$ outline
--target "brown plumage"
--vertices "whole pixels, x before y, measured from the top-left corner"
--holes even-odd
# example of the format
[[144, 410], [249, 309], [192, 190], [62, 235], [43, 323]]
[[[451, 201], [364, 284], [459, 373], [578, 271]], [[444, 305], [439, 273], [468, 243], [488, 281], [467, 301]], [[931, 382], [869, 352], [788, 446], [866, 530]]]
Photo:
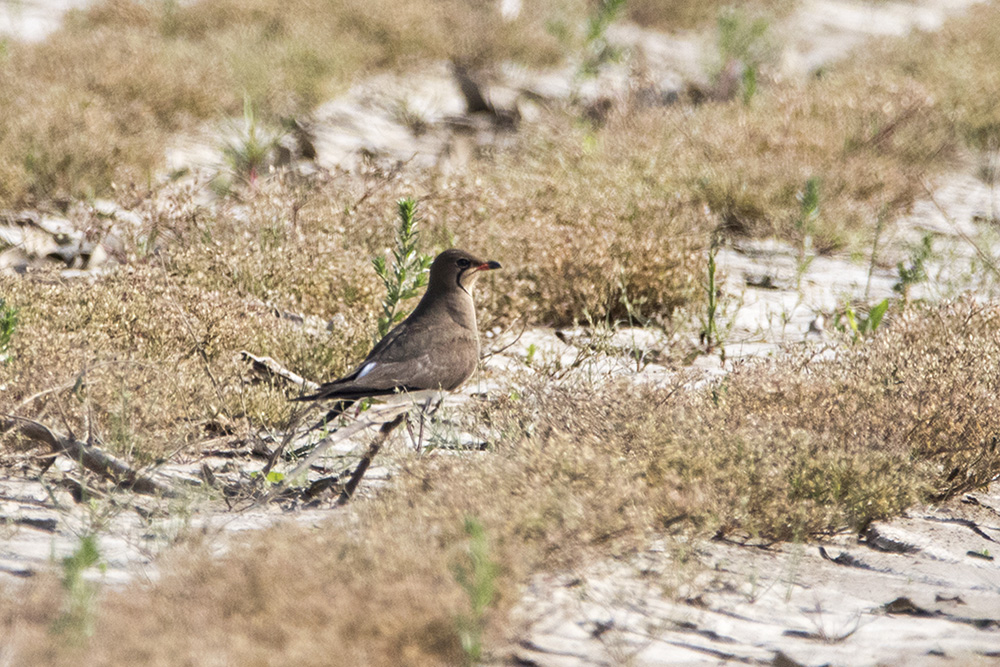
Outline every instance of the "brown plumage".
[[455, 390], [475, 372], [479, 357], [478, 331], [471, 287], [481, 271], [501, 268], [496, 261], [484, 261], [462, 250], [450, 249], [439, 254], [431, 265], [428, 288], [413, 312], [382, 339], [356, 368], [342, 378], [323, 384], [316, 393], [300, 397], [295, 400], [313, 400], [332, 399], [348, 402], [367, 397], [393, 394], [401, 391], [440, 390]]

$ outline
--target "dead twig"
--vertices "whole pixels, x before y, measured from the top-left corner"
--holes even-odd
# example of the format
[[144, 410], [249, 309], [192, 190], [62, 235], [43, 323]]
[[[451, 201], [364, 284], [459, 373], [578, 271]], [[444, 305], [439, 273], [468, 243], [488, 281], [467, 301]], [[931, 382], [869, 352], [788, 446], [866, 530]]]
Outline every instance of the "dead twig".
[[30, 403], [49, 394], [63, 391], [75, 388], [79, 381], [77, 377], [74, 381], [63, 385], [46, 389], [38, 392], [24, 399], [14, 410], [18, 411]]
[[998, 268], [996, 259], [984, 250], [963, 230], [959, 226], [957, 222], [944, 208], [937, 200], [930, 186], [926, 181], [922, 179], [921, 183], [929, 200], [938, 211], [952, 226], [961, 239], [971, 246], [983, 263], [985, 267], [992, 271], [995, 275], [1000, 276], [1000, 268]]
[[245, 350], [239, 352], [242, 359], [250, 362], [254, 371], [261, 375], [269, 377], [279, 377], [302, 388], [308, 392], [316, 391], [320, 385], [305, 378], [283, 367], [271, 357], [259, 357]]
[[[520, 331], [512, 341], [498, 348], [493, 348], [481, 356], [480, 361], [481, 363], [485, 363], [493, 357], [501, 354], [515, 345], [520, 341], [526, 331], [527, 323], [527, 317], [525, 316], [522, 320], [522, 326]], [[514, 325], [512, 324], [497, 337], [499, 338], [511, 331]]]
[[371, 407], [365, 414], [367, 419], [361, 420], [337, 430], [324, 440], [319, 442], [310, 454], [300, 462], [298, 466], [284, 478], [288, 480], [294, 480], [306, 472], [315, 461], [334, 443], [347, 438], [365, 429], [391, 422], [379, 421], [372, 418], [392, 415], [393, 419], [402, 417], [405, 412], [411, 407], [407, 404], [395, 403]]
[[367, 452], [362, 458], [338, 499], [337, 504], [344, 505], [349, 501], [372, 461], [392, 431], [401, 424], [406, 414], [399, 414], [392, 420], [383, 424], [380, 428], [378, 433], [371, 443]]
[[173, 498], [179, 495], [172, 487], [139, 472], [124, 462], [92, 445], [81, 442], [72, 437], [60, 436], [41, 423], [27, 418], [10, 415], [0, 416], [0, 429], [16, 430], [23, 436], [47, 445], [54, 451], [65, 455], [89, 470], [109, 479], [117, 485], [141, 494], [156, 495]]

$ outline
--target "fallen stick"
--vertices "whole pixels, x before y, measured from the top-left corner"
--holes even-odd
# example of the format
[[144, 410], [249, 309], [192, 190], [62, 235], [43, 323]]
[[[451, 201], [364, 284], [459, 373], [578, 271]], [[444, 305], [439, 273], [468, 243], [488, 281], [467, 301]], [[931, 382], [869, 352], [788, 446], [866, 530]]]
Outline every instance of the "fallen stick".
[[0, 418], [0, 430], [15, 430], [27, 438], [46, 444], [56, 453], [61, 453], [90, 470], [113, 481], [117, 485], [141, 494], [156, 495], [173, 498], [179, 495], [172, 487], [139, 472], [121, 460], [91, 445], [55, 433], [41, 423], [22, 417], [7, 415]]
[[378, 433], [369, 446], [368, 450], [359, 463], [338, 499], [337, 504], [342, 506], [349, 501], [372, 461], [392, 431], [401, 424], [406, 414], [399, 414], [392, 420], [383, 424], [380, 428]]
[[[320, 441], [306, 457], [291, 471], [284, 475], [283, 479], [254, 504], [257, 505], [286, 497], [292, 485], [306, 475], [314, 462], [324, 454], [329, 447], [357, 433], [373, 427], [379, 427], [379, 431], [359, 467], [355, 469], [352, 478], [353, 483], [347, 497], [353, 492], [371, 461], [391, 431], [405, 418], [405, 414], [411, 406], [403, 403], [391, 403], [371, 407], [363, 414], [367, 418], [339, 429]], [[271, 464], [277, 457], [273, 456], [265, 470], [269, 472]], [[316, 491], [320, 492], [327, 489], [317, 487]], [[286, 445], [287, 441], [280, 445], [279, 449]], [[330, 484], [327, 488], [334, 486]]]
[[308, 380], [297, 374], [283, 367], [271, 357], [258, 357], [243, 349], [239, 354], [243, 360], [251, 362], [252, 368], [258, 373], [262, 375], [279, 377], [301, 387], [306, 391], [315, 391], [319, 388], [319, 384]]
[[[318, 458], [331, 446], [337, 442], [347, 438], [356, 433], [375, 426], [382, 426], [393, 421], [401, 420], [404, 413], [410, 409], [410, 404], [396, 403], [371, 407], [364, 415], [369, 418], [344, 427], [336, 431], [319, 443], [307, 457], [300, 462], [298, 466], [285, 476], [285, 480], [294, 480], [307, 471], [313, 462]], [[378, 421], [370, 418], [386, 415], [394, 415], [391, 421], [384, 420]]]

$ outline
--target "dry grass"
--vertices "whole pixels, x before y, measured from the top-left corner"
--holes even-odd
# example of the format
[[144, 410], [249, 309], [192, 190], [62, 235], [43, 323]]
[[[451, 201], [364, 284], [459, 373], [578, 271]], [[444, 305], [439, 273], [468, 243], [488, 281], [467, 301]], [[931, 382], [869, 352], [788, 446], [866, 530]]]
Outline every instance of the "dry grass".
[[[251, 382], [233, 356], [241, 349], [272, 355], [309, 378], [333, 377], [366, 350], [379, 297], [367, 258], [389, 246], [394, 199], [420, 192], [424, 249], [429, 253], [455, 244], [502, 261], [508, 268], [479, 289], [481, 320], [487, 326], [525, 316], [530, 322], [554, 324], [643, 316], [667, 324], [677, 309], [700, 297], [705, 244], [717, 226], [736, 233], [797, 238], [798, 191], [811, 176], [821, 179], [821, 216], [814, 231], [819, 248], [860, 247], [877, 215], [903, 212], [918, 193], [921, 180], [961, 153], [963, 144], [988, 148], [996, 126], [974, 71], [992, 72], [978, 59], [993, 51], [998, 32], [971, 28], [990, 24], [998, 9], [984, 6], [938, 35], [916, 35], [805, 84], [775, 84], [748, 106], [735, 102], [662, 109], [623, 109], [602, 128], [570, 123], [556, 111], [540, 126], [522, 130], [513, 147], [473, 163], [468, 174], [446, 180], [432, 173], [363, 181], [338, 178], [309, 187], [276, 181], [247, 194], [245, 201], [227, 200], [212, 208], [198, 206], [190, 196], [119, 188], [118, 196], [144, 219], [140, 229], [118, 227], [122, 267], [87, 286], [50, 277], [2, 278], [1, 293], [23, 313], [13, 341], [14, 360], [0, 367], [5, 411], [36, 393], [65, 385], [85, 373], [84, 394], [74, 397], [65, 389], [18, 409], [27, 416], [44, 416], [84, 433], [91, 427], [120, 451], [148, 461], [195, 444], [206, 429], [245, 432], [281, 424], [288, 412], [280, 388]], [[94, 26], [159, 26], [161, 6], [103, 5], [77, 18], [67, 30], [90, 35]], [[171, 27], [194, 38], [227, 14], [198, 4], [173, 17], [188, 27]], [[271, 306], [336, 322], [330, 334], [308, 333], [271, 315]], [[958, 44], [967, 35], [956, 56], [963, 78], [950, 77], [950, 64], [936, 56], [941, 45]], [[77, 221], [96, 237], [107, 232], [108, 221], [85, 217]], [[869, 57], [884, 63], [876, 77]], [[68, 48], [69, 39], [46, 48]]]
[[[743, 234], [797, 237], [798, 192], [809, 177], [821, 179], [821, 215], [814, 232], [818, 247], [864, 247], [876, 215], [892, 216], [905, 210], [921, 188], [920, 177], [934, 172], [962, 150], [960, 137], [989, 135], [983, 110], [963, 115], [926, 93], [938, 82], [870, 77], [865, 59], [810, 84], [777, 84], [746, 106], [739, 102], [621, 112], [602, 128], [566, 124], [566, 117], [555, 112], [541, 127], [523, 129], [514, 146], [473, 164], [465, 175], [446, 180], [429, 173], [362, 182], [340, 177], [311, 187], [275, 181], [246, 196], [205, 209], [183, 194], [120, 193], [143, 216], [143, 227], [122, 231], [121, 258], [128, 266], [90, 286], [5, 279], [4, 296], [25, 313], [15, 343], [15, 359], [0, 370], [12, 390], [3, 397], [10, 407], [35, 393], [68, 383], [87, 370], [89, 404], [59, 393], [75, 432], [85, 432], [88, 404], [98, 412], [102, 435], [149, 460], [196, 442], [201, 427], [250, 430], [278, 424], [288, 415], [281, 390], [250, 383], [232, 356], [241, 349], [272, 355], [309, 378], [324, 379], [338, 374], [367, 347], [379, 297], [367, 258], [389, 246], [394, 199], [420, 192], [426, 252], [458, 244], [510, 267], [480, 288], [481, 320], [486, 325], [525, 316], [532, 323], [565, 324], [588, 319], [624, 319], [634, 313], [667, 324], [677, 309], [700, 297], [705, 245], [716, 227]], [[310, 335], [270, 315], [269, 306], [338, 322], [330, 335]], [[106, 220], [80, 219], [97, 236], [105, 231]], [[24, 409], [29, 417], [43, 414], [43, 400]], [[138, 433], [146, 445], [129, 446], [127, 432]], [[979, 96], [973, 90], [966, 101], [971, 110]], [[993, 33], [976, 33], [989, 45]]]
[[479, 425], [492, 435], [493, 450], [470, 456], [394, 454], [400, 469], [393, 487], [357, 507], [351, 519], [333, 520], [320, 529], [284, 527], [238, 540], [227, 558], [209, 556], [210, 541], [177, 550], [160, 582], [105, 595], [95, 609], [95, 634], [74, 644], [59, 641], [47, 628], [60, 611], [61, 595], [42, 580], [24, 599], [23, 610], [3, 618], [6, 628], [16, 630], [13, 646], [19, 664], [114, 664], [137, 660], [146, 664], [210, 664], [234, 661], [268, 664], [461, 664], [458, 617], [469, 614], [469, 600], [453, 572], [470, 557], [463, 522], [472, 515], [485, 527], [489, 556], [500, 566], [490, 584], [496, 595], [485, 618], [488, 646], [501, 647], [508, 611], [527, 575], [539, 569], [567, 568], [596, 556], [627, 553], [661, 530], [795, 540], [846, 528], [855, 530], [916, 503], [978, 487], [997, 475], [1000, 463], [997, 377], [981, 370], [1000, 362], [999, 309], [963, 302], [900, 316], [874, 339], [825, 361], [796, 358], [748, 365], [718, 384], [689, 394], [572, 376], [561, 384], [537, 375], [509, 396], [479, 406]]
[[[668, 31], [702, 29], [706, 26], [714, 24], [720, 11], [733, 7], [733, 3], [715, 2], [690, 2], [686, 0], [629, 0], [625, 7], [625, 13], [630, 20], [643, 26]], [[760, 1], [739, 3], [740, 9], [776, 19], [795, 8], [796, 3], [792, 0], [758, 0]]]
[[109, 0], [67, 16], [66, 26], [41, 45], [9, 43], [0, 67], [0, 119], [6, 130], [0, 138], [0, 204], [6, 206], [107, 192], [111, 183], [146, 182], [162, 163], [162, 151], [170, 134], [201, 120], [240, 115], [245, 95], [259, 108], [264, 120], [301, 116], [366, 71], [396, 67], [417, 58], [455, 58], [474, 65], [512, 59], [533, 64], [553, 63], [565, 47], [544, 29], [552, 11], [582, 22], [583, 4], [571, 1], [536, 10], [528, 6], [516, 21], [503, 21], [492, 4], [457, 2], [359, 2], [349, 0], [327, 3], [304, 0], [285, 2], [138, 3], [127, 0]]
[[[361, 73], [431, 58], [455, 58], [483, 65], [510, 58], [533, 64], [553, 63], [578, 46], [547, 33], [555, 20], [581, 26], [589, 9], [582, 3], [555, 4], [541, 14], [528, 13], [508, 24], [482, 6], [409, 3], [356, 7], [346, 0], [333, 7], [303, 1], [279, 8], [262, 0], [251, 5], [108, 2], [74, 15], [60, 34], [40, 46], [11, 45], [0, 69], [0, 83], [6, 91], [0, 110], [6, 131], [0, 141], [0, 201], [8, 205], [106, 193], [111, 183], [147, 183], [160, 164], [166, 137], [196, 121], [238, 115], [248, 95], [265, 121], [304, 114]], [[616, 115], [610, 127], [592, 134], [566, 128], [566, 118], [554, 118], [557, 138], [578, 144], [560, 147], [559, 158], [576, 168], [574, 154], [597, 148], [579, 179], [603, 172], [605, 158], [618, 176], [651, 179], [654, 193], [636, 193], [635, 217], [645, 214], [660, 193], [697, 207], [706, 203], [727, 229], [742, 235], [796, 237], [797, 195], [809, 178], [820, 178], [822, 214], [815, 244], [823, 251], [856, 244], [884, 208], [890, 218], [903, 211], [921, 191], [920, 180], [952, 167], [966, 145], [977, 150], [997, 143], [990, 58], [997, 49], [995, 6], [977, 7], [939, 33], [888, 42], [806, 84], [784, 83], [765, 86], [748, 107], [738, 101]], [[684, 10], [672, 5], [635, 12], [683, 18]], [[666, 212], [690, 230], [692, 217], [668, 202]], [[570, 299], [563, 310], [578, 314], [581, 299]], [[542, 189], [515, 192], [518, 199], [547, 193]], [[649, 163], [631, 168], [626, 161], [640, 155]], [[501, 183], [503, 189], [543, 184]], [[571, 184], [560, 188], [570, 195], [579, 187]]]
[[[241, 297], [235, 290], [225, 293], [178, 282], [154, 262], [114, 273], [92, 284], [0, 278], [0, 290], [19, 307], [19, 322], [12, 350], [14, 360], [0, 367], [0, 384], [7, 385], [1, 410], [44, 419], [64, 430], [93, 435], [114, 451], [144, 465], [170, 455], [181, 454], [207, 436], [235, 431], [246, 436], [249, 430], [273, 424], [289, 415], [285, 392], [267, 383], [258, 384], [235, 354], [241, 349], [281, 356], [307, 371], [330, 366], [344, 366], [364, 351], [369, 340], [355, 338], [361, 327], [310, 336], [278, 317], [258, 300]], [[47, 391], [51, 392], [22, 405], [30, 396]]]
[[[999, 125], [989, 93], [998, 39], [998, 8], [987, 5], [935, 35], [918, 35], [863, 55], [807, 83], [773, 83], [751, 101], [615, 111], [601, 128], [553, 111], [540, 127], [523, 129], [512, 148], [484, 157], [458, 178], [422, 173], [369, 181], [337, 178], [308, 187], [275, 181], [213, 207], [200, 207], [187, 194], [121, 189], [116, 194], [144, 219], [139, 229], [118, 229], [122, 266], [89, 282], [61, 279], [55, 272], [0, 278], [0, 293], [20, 314], [8, 361], [0, 364], [0, 412], [13, 411], [86, 434], [137, 464], [197, 454], [199, 442], [218, 432], [246, 435], [285, 424], [287, 389], [252, 379], [234, 356], [241, 349], [270, 355], [314, 380], [337, 375], [369, 346], [380, 296], [367, 258], [390, 245], [395, 198], [420, 193], [424, 251], [459, 245], [505, 264], [477, 290], [483, 326], [516, 319], [555, 324], [626, 317], [625, 297], [643, 315], [665, 323], [700, 292], [703, 250], [714, 231], [798, 240], [796, 194], [810, 177], [821, 180], [821, 217], [814, 232], [820, 249], [861, 246], [877, 216], [903, 213], [919, 193], [920, 180], [950, 167], [969, 150], [994, 149]], [[984, 484], [1000, 469], [997, 377], [999, 312], [971, 301], [897, 314], [869, 341], [823, 361], [796, 357], [741, 367], [717, 385], [680, 393], [582, 377], [533, 376], [467, 413], [494, 445], [490, 452], [470, 456], [393, 454], [401, 470], [390, 489], [319, 530], [284, 527], [239, 541], [224, 559], [211, 554], [212, 540], [177, 549], [159, 582], [104, 594], [95, 606], [95, 635], [70, 639], [51, 630], [65, 603], [65, 592], [45, 577], [4, 599], [0, 621], [16, 664], [458, 664], [464, 662], [457, 619], [471, 611], [454, 571], [469, 559], [464, 520], [480, 520], [499, 571], [485, 629], [489, 647], [502, 647], [508, 612], [529, 573], [630, 551], [664, 530], [792, 540], [848, 528]], [[0, 115], [11, 129], [0, 140], [0, 196], [7, 203], [92, 190], [156, 167], [155, 145], [189, 120], [236, 112], [247, 89], [271, 115], [300, 113], [359, 70], [395, 66], [412, 57], [518, 58], [541, 63], [559, 53], [534, 15], [493, 40], [447, 40], [449, 34], [476, 35], [488, 25], [474, 5], [434, 9], [426, 32], [406, 30], [386, 3], [365, 14], [345, 0], [334, 13], [306, 3], [285, 14], [267, 4], [102, 5], [73, 19], [60, 38], [34, 49], [12, 49], [0, 77], [31, 118], [0, 102]], [[273, 315], [274, 308], [334, 321], [331, 332], [312, 332]], [[70, 84], [55, 73], [75, 59], [79, 64]], [[78, 224], [103, 234], [108, 221], [80, 218]], [[258, 57], [245, 54], [247, 43], [269, 44]], [[570, 3], [557, 9], [578, 17], [583, 9]], [[136, 88], [139, 71], [156, 84]], [[436, 23], [440, 10], [460, 23]], [[65, 387], [23, 404], [33, 394]]]
[[[63, 28], [41, 45], [8, 43], [0, 63], [0, 120], [6, 129], [0, 140], [0, 206], [13, 206], [106, 194], [113, 183], [148, 182], [162, 165], [163, 150], [171, 134], [205, 120], [239, 116], [245, 98], [250, 99], [266, 122], [302, 116], [365, 73], [409, 65], [428, 59], [453, 59], [477, 68], [511, 60], [530, 65], [552, 65], [581, 47], [587, 16], [596, 10], [583, 0], [534, 5], [526, 3], [515, 20], [503, 20], [494, 3], [408, 1], [404, 3], [312, 0], [195, 3], [106, 0], [87, 9], [70, 12]], [[716, 3], [700, 4], [696, 19], [684, 12], [675, 16], [685, 25], [715, 16]], [[655, 23], [669, 27], [678, 2]]]

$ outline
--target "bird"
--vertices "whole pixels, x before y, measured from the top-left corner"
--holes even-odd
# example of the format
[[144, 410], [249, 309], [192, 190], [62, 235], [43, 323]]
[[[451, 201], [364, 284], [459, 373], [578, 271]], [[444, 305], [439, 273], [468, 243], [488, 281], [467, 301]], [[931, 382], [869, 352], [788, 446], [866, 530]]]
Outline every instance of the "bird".
[[361, 399], [424, 390], [455, 391], [475, 372], [479, 359], [479, 342], [475, 308], [472, 293], [474, 284], [480, 273], [501, 268], [500, 262], [483, 260], [463, 250], [453, 248], [440, 253], [431, 264], [427, 289], [413, 312], [383, 337], [359, 365], [344, 376], [321, 385], [316, 392], [292, 399], [302, 401], [337, 400], [340, 408], [327, 417], [339, 413], [353, 402]]

